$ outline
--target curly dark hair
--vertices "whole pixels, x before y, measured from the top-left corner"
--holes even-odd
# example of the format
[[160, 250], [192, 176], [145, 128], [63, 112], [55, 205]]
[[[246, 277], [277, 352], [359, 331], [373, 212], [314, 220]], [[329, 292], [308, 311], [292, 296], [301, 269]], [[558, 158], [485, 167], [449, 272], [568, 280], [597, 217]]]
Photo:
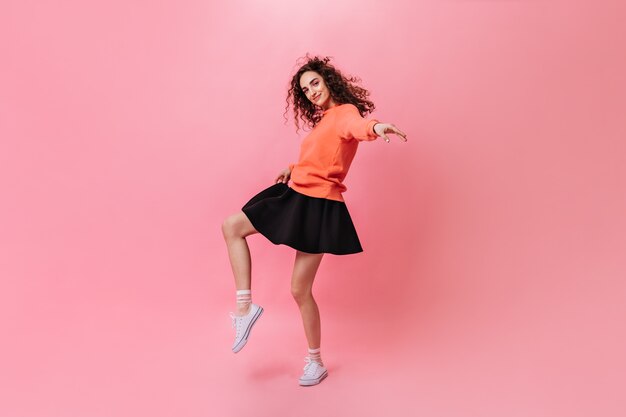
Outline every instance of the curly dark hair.
[[371, 94], [367, 90], [354, 84], [361, 81], [357, 76], [346, 77], [332, 65], [328, 63], [332, 57], [322, 57], [316, 56], [310, 57], [308, 52], [304, 58], [306, 62], [302, 64], [290, 81], [288, 92], [286, 100], [287, 104], [283, 115], [287, 121], [286, 115], [292, 102], [296, 131], [299, 132], [299, 119], [303, 121], [305, 125], [311, 128], [315, 127], [322, 118], [323, 110], [310, 101], [300, 87], [300, 79], [302, 74], [308, 71], [314, 71], [321, 75], [330, 92], [331, 97], [338, 104], [336, 105], [350, 103], [357, 107], [362, 118], [375, 109], [374, 103], [366, 98]]

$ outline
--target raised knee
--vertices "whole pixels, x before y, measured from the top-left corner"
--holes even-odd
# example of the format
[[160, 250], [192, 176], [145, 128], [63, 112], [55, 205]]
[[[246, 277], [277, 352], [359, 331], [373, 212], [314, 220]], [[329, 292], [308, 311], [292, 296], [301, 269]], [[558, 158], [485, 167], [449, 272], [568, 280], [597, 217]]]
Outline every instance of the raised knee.
[[222, 232], [225, 238], [231, 237], [236, 235], [237, 226], [236, 217], [235, 215], [231, 215], [224, 220], [222, 224]]

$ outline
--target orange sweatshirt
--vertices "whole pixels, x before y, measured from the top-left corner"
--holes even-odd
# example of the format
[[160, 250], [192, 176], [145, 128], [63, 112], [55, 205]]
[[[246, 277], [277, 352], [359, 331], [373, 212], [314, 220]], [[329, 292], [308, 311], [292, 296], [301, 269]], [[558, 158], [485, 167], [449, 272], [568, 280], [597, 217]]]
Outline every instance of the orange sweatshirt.
[[356, 106], [349, 103], [334, 106], [324, 111], [322, 119], [302, 141], [299, 159], [296, 164], [288, 164], [291, 172], [292, 189], [308, 196], [324, 198], [343, 202], [342, 193], [348, 189], [343, 183], [360, 142], [374, 140], [378, 137], [373, 130], [373, 125], [380, 122], [376, 119], [366, 119], [362, 118]]

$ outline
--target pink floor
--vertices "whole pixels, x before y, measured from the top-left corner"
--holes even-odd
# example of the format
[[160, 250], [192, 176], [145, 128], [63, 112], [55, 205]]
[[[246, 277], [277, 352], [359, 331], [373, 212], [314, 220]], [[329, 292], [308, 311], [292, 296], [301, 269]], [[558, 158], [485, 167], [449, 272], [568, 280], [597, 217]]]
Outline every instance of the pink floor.
[[566, 416], [613, 415], [622, 402], [619, 381], [623, 379], [624, 361], [617, 335], [606, 333], [600, 317], [613, 314], [598, 303], [586, 306], [582, 302], [563, 303], [556, 309], [540, 296], [514, 297], [506, 307], [498, 302], [499, 314], [488, 314], [486, 310], [471, 312], [460, 306], [452, 314], [441, 315], [443, 304], [391, 314], [369, 303], [361, 306], [353, 300], [351, 306], [371, 311], [363, 315], [339, 313], [328, 307], [322, 314], [324, 337], [322, 354], [330, 375], [317, 387], [299, 387], [297, 381], [303, 366], [306, 347], [296, 308], [279, 308], [265, 302], [265, 312], [254, 329], [248, 344], [238, 355], [231, 352], [232, 335], [229, 317], [217, 311], [132, 309], [129, 305], [71, 308], [57, 306], [56, 319], [42, 311], [36, 327], [12, 331], [23, 339], [18, 346], [5, 345], [3, 376], [1, 415], [9, 417], [60, 416], [66, 417], [143, 416], [317, 416], [354, 415], [365, 416], [398, 415], [451, 416]]

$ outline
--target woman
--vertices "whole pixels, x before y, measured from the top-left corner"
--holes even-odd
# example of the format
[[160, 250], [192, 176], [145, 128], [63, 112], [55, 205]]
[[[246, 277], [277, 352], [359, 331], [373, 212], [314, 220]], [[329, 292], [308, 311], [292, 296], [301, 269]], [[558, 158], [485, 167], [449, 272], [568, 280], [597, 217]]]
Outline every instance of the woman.
[[[329, 58], [309, 57], [307, 53], [307, 60], [292, 78], [287, 97], [287, 110], [292, 99], [296, 126], [299, 130], [298, 117], [313, 129], [302, 142], [299, 160], [278, 174], [273, 185], [260, 192], [244, 205], [241, 211], [228, 217], [222, 226], [237, 289], [237, 313], [230, 313], [236, 335], [232, 350], [236, 353], [242, 349], [247, 342], [251, 329], [263, 312], [263, 308], [251, 302], [251, 263], [250, 254], [245, 237], [259, 232], [275, 244], [285, 244], [297, 250], [290, 291], [299, 307], [309, 348], [303, 375], [298, 383], [303, 386], [315, 385], [322, 381], [328, 373], [322, 361], [320, 350], [321, 331], [319, 310], [312, 294], [312, 285], [324, 253], [344, 255], [363, 251], [342, 195], [347, 188], [343, 183], [360, 141], [373, 141], [380, 136], [389, 143], [388, 133], [395, 133], [406, 143], [406, 135], [392, 124], [362, 117], [375, 109], [374, 103], [367, 100], [370, 92], [354, 84], [359, 79], [344, 77], [341, 72], [328, 63]], [[291, 178], [292, 186], [286, 185]]]

